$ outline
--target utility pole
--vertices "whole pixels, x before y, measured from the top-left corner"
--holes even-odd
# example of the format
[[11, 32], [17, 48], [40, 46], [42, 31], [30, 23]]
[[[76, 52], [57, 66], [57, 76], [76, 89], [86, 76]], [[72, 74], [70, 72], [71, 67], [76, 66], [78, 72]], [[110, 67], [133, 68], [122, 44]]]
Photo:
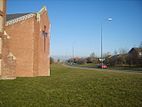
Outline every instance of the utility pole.
[[5, 21], [6, 17], [5, 19], [6, 15], [6, 0], [0, 0], [0, 77], [2, 74], [2, 55], [3, 41], [4, 29], [5, 23]]

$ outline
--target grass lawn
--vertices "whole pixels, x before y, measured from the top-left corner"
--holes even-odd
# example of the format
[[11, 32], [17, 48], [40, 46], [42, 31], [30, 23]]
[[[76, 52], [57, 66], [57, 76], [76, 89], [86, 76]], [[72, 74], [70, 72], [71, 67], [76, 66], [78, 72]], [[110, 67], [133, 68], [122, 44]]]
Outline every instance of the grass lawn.
[[90, 67], [95, 68], [96, 66], [96, 64], [92, 63], [87, 63], [85, 64], [79, 64], [76, 66], [85, 67]]
[[132, 72], [138, 72], [142, 73], [142, 67], [135, 67], [123, 66], [125, 67], [121, 66], [117, 66], [115, 67], [109, 67], [109, 69], [118, 70], [120, 70]]
[[142, 107], [142, 74], [138, 73], [118, 72], [103, 71], [85, 70], [76, 69], [63, 67], [62, 65], [52, 65], [51, 70], [51, 76], [49, 77], [45, 77], [23, 78], [18, 78], [14, 80], [0, 80], [0, 107], [45, 107], [43, 106], [50, 107]]

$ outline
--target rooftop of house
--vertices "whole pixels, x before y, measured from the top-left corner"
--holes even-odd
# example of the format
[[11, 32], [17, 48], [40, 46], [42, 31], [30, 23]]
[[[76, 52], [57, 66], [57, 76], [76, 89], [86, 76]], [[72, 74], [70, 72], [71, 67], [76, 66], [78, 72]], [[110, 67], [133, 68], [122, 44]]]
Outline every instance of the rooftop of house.
[[137, 52], [142, 52], [142, 48], [132, 48], [129, 52], [129, 53], [133, 51], [134, 50]]
[[114, 58], [123, 57], [121, 56], [126, 57], [129, 55], [126, 53], [122, 54], [119, 54], [111, 56], [110, 57], [110, 58]]
[[14, 14], [7, 14], [6, 17], [6, 21], [7, 21], [17, 18], [24, 16], [28, 14], [32, 14], [30, 13], [18, 13]]

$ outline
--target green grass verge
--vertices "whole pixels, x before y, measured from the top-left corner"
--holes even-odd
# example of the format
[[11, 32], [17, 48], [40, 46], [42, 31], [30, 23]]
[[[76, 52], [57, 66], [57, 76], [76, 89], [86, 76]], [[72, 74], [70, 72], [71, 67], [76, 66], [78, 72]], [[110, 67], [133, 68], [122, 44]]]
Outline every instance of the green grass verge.
[[79, 64], [76, 66], [85, 67], [90, 67], [95, 68], [97, 64], [91, 63], [88, 63], [84, 64]]
[[142, 74], [142, 67], [137, 67], [133, 66], [135, 67], [123, 66], [117, 66], [115, 67], [109, 67], [109, 69], [116, 70], [120, 70], [132, 72], [141, 72]]
[[83, 70], [63, 67], [62, 65], [52, 65], [51, 70], [51, 76], [49, 77], [45, 77], [23, 78], [18, 78], [14, 80], [0, 80], [0, 107], [141, 107], [142, 105], [142, 74], [134, 73], [130, 73], [124, 72], [126, 73], [118, 72], [105, 72], [90, 70]]

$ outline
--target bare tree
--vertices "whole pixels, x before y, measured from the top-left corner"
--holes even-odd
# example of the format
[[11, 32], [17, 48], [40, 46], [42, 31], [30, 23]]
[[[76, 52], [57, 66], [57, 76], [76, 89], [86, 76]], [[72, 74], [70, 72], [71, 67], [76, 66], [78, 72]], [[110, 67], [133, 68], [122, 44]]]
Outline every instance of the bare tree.
[[125, 54], [129, 51], [126, 49], [123, 48], [119, 49], [119, 54]]
[[107, 52], [103, 54], [104, 59], [105, 58], [111, 56], [111, 53], [109, 52]]
[[97, 60], [96, 56], [94, 52], [89, 55], [91, 56], [86, 58], [87, 63], [97, 63], [98, 62], [98, 58]]
[[94, 52], [90, 54], [90, 57], [95, 57], [96, 56]]
[[139, 46], [139, 48], [142, 48], [142, 40]]
[[116, 49], [114, 52], [114, 55], [117, 55], [118, 53]]

